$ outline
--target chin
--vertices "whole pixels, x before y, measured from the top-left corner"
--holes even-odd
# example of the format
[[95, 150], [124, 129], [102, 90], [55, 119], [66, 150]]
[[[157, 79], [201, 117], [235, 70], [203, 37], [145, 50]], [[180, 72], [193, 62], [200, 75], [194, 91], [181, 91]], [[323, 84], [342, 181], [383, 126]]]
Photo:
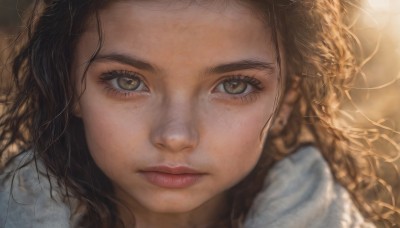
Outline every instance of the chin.
[[155, 200], [151, 202], [143, 202], [142, 206], [143, 206], [147, 208], [147, 210], [157, 213], [164, 214], [176, 214], [187, 213], [192, 211], [199, 207], [203, 203], [190, 202], [192, 201], [187, 199], [173, 200]]

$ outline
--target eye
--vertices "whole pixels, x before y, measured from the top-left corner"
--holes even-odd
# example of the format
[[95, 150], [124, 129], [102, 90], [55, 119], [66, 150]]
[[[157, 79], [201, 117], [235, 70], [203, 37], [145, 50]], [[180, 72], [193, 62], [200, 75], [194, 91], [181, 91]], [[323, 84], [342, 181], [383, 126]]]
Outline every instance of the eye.
[[121, 77], [116, 79], [116, 83], [118, 87], [124, 90], [134, 91], [135, 90], [140, 86], [142, 82], [141, 83], [140, 79], [131, 77]]
[[106, 82], [110, 88], [121, 92], [135, 92], [148, 91], [148, 88], [138, 74], [128, 71], [113, 71], [102, 74], [100, 78], [102, 82]]
[[215, 90], [215, 92], [226, 93], [226, 94], [235, 95], [244, 95], [260, 90], [262, 90], [261, 82], [258, 80], [252, 77], [246, 76], [242, 76], [238, 75], [240, 76], [232, 76], [224, 80], [219, 84], [217, 86]]
[[245, 82], [238, 80], [229, 80], [231, 81], [226, 81], [222, 83], [222, 86], [224, 90], [225, 91], [229, 94], [241, 94], [247, 90], [248, 84]]

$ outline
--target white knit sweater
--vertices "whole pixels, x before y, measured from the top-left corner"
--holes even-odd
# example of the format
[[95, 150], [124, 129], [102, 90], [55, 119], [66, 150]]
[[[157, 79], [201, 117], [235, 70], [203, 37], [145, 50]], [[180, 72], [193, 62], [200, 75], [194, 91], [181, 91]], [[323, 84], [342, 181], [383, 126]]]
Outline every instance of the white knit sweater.
[[[374, 227], [373, 225], [365, 221], [349, 197], [349, 195], [343, 187], [334, 181], [327, 164], [318, 151], [313, 147], [305, 147], [276, 164], [272, 169], [266, 179], [264, 188], [256, 198], [249, 215], [244, 224], [244, 228], [341, 228]], [[77, 217], [71, 217], [69, 206], [61, 202], [57, 189], [52, 190], [54, 199], [51, 199], [49, 182], [46, 176], [38, 174], [33, 163], [17, 171], [15, 178], [13, 182], [11, 176], [16, 167], [25, 159], [20, 155], [7, 170], [0, 174], [0, 228], [11, 228], [59, 228], [76, 227]], [[10, 193], [11, 185], [13, 185], [12, 195]]]

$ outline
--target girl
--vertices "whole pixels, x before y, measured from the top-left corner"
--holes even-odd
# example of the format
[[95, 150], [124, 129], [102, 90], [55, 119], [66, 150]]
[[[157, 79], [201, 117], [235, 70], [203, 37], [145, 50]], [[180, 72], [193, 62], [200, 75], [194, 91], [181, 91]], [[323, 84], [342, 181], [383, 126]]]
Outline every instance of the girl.
[[[361, 153], [363, 146], [352, 141], [335, 118], [339, 102], [357, 70], [352, 39], [346, 27], [346, 14], [349, 2], [294, 0], [236, 1], [168, 1], [44, 0], [35, 2], [28, 25], [27, 39], [19, 49], [12, 65], [13, 87], [3, 98], [4, 112], [0, 120], [1, 155], [7, 162], [2, 171], [1, 214], [1, 227], [278, 227], [374, 227], [366, 220], [373, 219], [375, 206], [367, 204], [364, 195], [371, 174], [365, 165], [366, 157]], [[23, 151], [15, 156], [11, 151]]]

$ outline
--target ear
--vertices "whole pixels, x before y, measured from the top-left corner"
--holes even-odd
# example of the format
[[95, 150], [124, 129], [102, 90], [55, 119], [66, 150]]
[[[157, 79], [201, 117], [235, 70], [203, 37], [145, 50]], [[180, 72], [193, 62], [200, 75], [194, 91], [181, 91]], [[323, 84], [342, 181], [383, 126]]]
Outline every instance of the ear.
[[74, 103], [72, 109], [72, 114], [76, 117], [81, 118], [81, 110], [80, 103], [78, 101], [74, 101]]
[[299, 98], [299, 88], [301, 80], [300, 76], [294, 75], [291, 80], [291, 83], [289, 87], [285, 92], [284, 96], [278, 111], [277, 115], [274, 120], [270, 129], [270, 134], [274, 135], [274, 136], [279, 134], [283, 130], [287, 123], [292, 112], [293, 107]]

